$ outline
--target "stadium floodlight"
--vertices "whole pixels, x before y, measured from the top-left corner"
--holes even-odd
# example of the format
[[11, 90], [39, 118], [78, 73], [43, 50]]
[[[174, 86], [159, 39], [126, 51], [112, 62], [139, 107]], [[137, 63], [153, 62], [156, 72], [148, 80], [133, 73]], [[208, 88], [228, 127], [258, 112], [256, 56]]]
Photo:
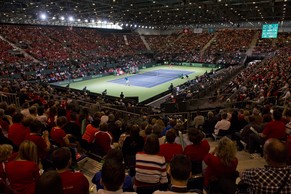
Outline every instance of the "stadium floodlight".
[[72, 22], [74, 21], [74, 18], [71, 16], [69, 16], [68, 19], [71, 23]]
[[96, 21], [93, 19], [90, 21], [93, 23]]
[[65, 18], [66, 17], [62, 16], [61, 15], [60, 20], [65, 20]]
[[56, 18], [57, 17], [52, 17], [52, 20], [55, 20]]
[[45, 13], [42, 13], [40, 16], [40, 17], [42, 20], [46, 20], [47, 17]]
[[125, 25], [128, 26], [128, 24]]
[[87, 24], [88, 20], [87, 19], [84, 20]]
[[137, 26], [135, 23], [134, 27], [136, 28]]

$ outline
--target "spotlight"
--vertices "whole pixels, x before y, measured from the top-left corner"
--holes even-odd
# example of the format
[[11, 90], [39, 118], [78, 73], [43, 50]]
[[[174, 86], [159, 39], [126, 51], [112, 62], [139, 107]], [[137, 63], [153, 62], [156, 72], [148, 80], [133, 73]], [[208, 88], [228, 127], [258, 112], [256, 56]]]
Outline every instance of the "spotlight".
[[42, 20], [46, 20], [47, 17], [46, 14], [42, 13], [40, 16], [40, 17]]
[[68, 19], [71, 23], [72, 22], [74, 21], [74, 18], [71, 16], [69, 16]]

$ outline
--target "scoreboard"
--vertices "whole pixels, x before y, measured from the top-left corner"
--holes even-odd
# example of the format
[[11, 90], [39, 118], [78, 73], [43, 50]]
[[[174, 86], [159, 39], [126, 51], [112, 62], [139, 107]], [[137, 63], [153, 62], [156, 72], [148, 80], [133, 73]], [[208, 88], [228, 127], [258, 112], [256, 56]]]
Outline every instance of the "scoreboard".
[[262, 28], [262, 38], [277, 38], [278, 32], [278, 30], [279, 24], [264, 24]]

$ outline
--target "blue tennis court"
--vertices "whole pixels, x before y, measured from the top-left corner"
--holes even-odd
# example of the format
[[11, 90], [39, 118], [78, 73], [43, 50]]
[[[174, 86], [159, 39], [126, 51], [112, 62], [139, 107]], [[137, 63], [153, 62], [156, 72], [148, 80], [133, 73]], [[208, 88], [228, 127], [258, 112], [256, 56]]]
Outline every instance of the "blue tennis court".
[[[152, 88], [153, 87], [175, 79], [180, 78], [183, 73], [184, 76], [187, 75], [194, 73], [193, 71], [173, 70], [158, 69], [158, 70], [146, 72], [138, 74], [133, 75], [128, 77], [130, 82], [130, 85], [148, 88]], [[126, 85], [126, 81], [125, 78], [121, 78], [117, 79], [109, 81], [108, 82], [119, 84]]]

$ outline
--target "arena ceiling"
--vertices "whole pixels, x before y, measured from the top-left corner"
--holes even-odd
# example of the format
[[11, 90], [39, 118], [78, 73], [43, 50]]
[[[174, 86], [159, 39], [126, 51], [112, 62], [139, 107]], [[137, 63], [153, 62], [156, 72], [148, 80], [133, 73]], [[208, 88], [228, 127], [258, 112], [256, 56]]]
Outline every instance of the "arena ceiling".
[[272, 22], [291, 21], [291, 0], [264, 0], [260, 1], [244, 0], [97, 0], [60, 0], [56, 1], [48, 0], [0, 0], [0, 22], [5, 23], [27, 23], [36, 24], [40, 23], [59, 25], [77, 25], [81, 23], [86, 23], [104, 21], [131, 26], [154, 26], [159, 27], [164, 26], [222, 23], [228, 23], [236, 25], [242, 22], [252, 22], [256, 21], [267, 22]]

